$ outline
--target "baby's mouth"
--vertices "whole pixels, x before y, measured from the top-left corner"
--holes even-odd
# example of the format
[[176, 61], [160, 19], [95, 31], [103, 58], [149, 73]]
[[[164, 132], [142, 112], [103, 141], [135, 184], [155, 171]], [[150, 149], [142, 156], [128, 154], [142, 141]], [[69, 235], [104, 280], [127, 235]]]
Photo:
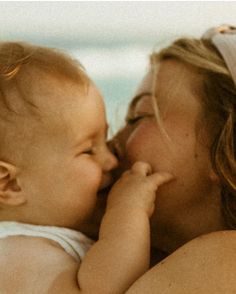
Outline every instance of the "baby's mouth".
[[102, 181], [99, 189], [99, 193], [104, 190], [109, 189], [109, 191], [114, 182], [113, 176], [109, 173], [108, 173], [104, 175], [103, 176]]
[[98, 199], [104, 199], [104, 201], [107, 197], [109, 193], [112, 186], [111, 184], [110, 186], [108, 186], [100, 190], [99, 190], [97, 195]]

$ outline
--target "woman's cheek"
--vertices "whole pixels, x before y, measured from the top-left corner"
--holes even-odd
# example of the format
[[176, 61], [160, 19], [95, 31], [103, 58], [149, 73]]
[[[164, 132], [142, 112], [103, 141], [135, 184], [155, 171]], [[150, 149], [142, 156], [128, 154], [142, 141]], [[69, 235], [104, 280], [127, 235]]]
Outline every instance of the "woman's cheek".
[[171, 171], [173, 163], [172, 162], [174, 158], [167, 147], [167, 143], [165, 138], [156, 124], [152, 122], [146, 122], [141, 125], [137, 127], [135, 131], [132, 134], [127, 142], [126, 149], [127, 159], [131, 165], [137, 161], [144, 161], [149, 163], [152, 167], [153, 171], [161, 171], [159, 170]]
[[139, 160], [145, 160], [148, 150], [149, 152], [148, 148], [149, 144], [151, 147], [150, 137], [149, 132], [150, 134], [150, 129], [149, 129], [147, 124], [140, 124], [132, 133], [129, 137], [126, 144], [126, 156], [128, 160], [131, 164]]

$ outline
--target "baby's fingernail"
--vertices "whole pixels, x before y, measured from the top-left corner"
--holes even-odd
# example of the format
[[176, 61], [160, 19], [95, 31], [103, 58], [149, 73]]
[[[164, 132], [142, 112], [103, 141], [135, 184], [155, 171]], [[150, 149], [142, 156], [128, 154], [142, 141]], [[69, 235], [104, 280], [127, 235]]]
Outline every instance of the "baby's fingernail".
[[164, 173], [161, 173], [164, 178], [165, 176], [166, 180], [171, 180], [175, 179], [175, 176], [173, 174], [166, 172], [162, 172]]

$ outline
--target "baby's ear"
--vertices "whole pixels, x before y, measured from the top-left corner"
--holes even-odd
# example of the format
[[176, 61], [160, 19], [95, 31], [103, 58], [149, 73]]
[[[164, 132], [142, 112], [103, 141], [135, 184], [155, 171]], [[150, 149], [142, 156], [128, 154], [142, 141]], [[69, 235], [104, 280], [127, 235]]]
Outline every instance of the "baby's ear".
[[0, 161], [0, 206], [17, 206], [22, 204], [26, 202], [26, 200], [21, 192], [21, 189], [18, 183], [17, 173], [17, 169], [14, 165], [7, 163], [3, 161]]

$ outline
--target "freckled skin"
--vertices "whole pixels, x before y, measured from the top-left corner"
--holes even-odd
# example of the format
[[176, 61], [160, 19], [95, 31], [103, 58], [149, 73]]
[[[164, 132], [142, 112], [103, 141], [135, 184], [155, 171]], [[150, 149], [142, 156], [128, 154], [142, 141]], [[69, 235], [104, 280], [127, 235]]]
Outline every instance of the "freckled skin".
[[[134, 101], [127, 116], [144, 117], [132, 124], [127, 124], [113, 139], [114, 146], [119, 141], [120, 170], [116, 171], [117, 175], [139, 160], [150, 163], [154, 171], [168, 171], [176, 177], [174, 181], [159, 188], [157, 196], [156, 208], [151, 221], [152, 245], [161, 252], [171, 252], [192, 238], [208, 232], [224, 228], [220, 210], [220, 190], [212, 181], [209, 175], [212, 171], [209, 148], [200, 141], [196, 131], [202, 111], [201, 97], [197, 96], [193, 87], [199, 87], [202, 81], [200, 75], [187, 66], [176, 61], [163, 61], [159, 67], [156, 85], [156, 99], [162, 121], [162, 126], [168, 135], [168, 141], [161, 131], [161, 127], [155, 120], [151, 92], [153, 79], [151, 73], [147, 74], [137, 91]], [[175, 89], [171, 93], [169, 89]]]

